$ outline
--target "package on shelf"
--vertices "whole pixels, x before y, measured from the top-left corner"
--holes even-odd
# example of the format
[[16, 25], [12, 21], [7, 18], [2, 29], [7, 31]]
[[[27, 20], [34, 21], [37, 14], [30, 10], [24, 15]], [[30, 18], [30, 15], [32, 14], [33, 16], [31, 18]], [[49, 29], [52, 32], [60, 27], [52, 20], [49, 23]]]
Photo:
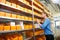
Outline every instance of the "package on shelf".
[[28, 9], [27, 8], [23, 9], [25, 10], [26, 13]]
[[17, 7], [20, 11], [22, 8], [21, 6], [17, 4], [16, 9]]
[[26, 0], [23, 0], [23, 3], [27, 4]]
[[24, 29], [24, 25], [23, 21], [20, 21], [20, 25], [22, 29], [23, 31]]
[[4, 24], [2, 23], [0, 23], [0, 31], [3, 31], [4, 29]]
[[41, 29], [40, 25], [36, 23], [37, 24], [34, 24], [36, 28], [40, 28]]
[[31, 13], [33, 13], [31, 12], [33, 11], [28, 9], [28, 12]]
[[16, 18], [16, 13], [15, 15], [12, 11], [11, 16], [12, 18]]
[[10, 23], [8, 22], [9, 23], [5, 23], [4, 26], [4, 31], [9, 31], [10, 29]]
[[21, 15], [16, 15], [16, 18], [21, 19]]
[[5, 16], [7, 17], [11, 17], [11, 13], [7, 12], [5, 12]]
[[10, 22], [11, 30], [16, 30], [16, 27], [15, 22]]
[[12, 5], [11, 3], [12, 7], [16, 8], [17, 4], [16, 6], [16, 1], [14, 0], [12, 0]]
[[4, 40], [4, 38], [0, 36], [0, 40]]
[[22, 28], [19, 21], [18, 23], [17, 21], [16, 25], [16, 29], [19, 30], [23, 29]]
[[17, 34], [5, 34], [5, 39], [8, 40], [18, 40], [18, 38]]
[[38, 15], [36, 14], [38, 13], [34, 12], [35, 15]]
[[29, 29], [29, 27], [26, 23], [24, 26], [24, 29]]
[[25, 16], [21, 15], [21, 19], [24, 19], [24, 17]]
[[17, 29], [17, 30], [21, 30], [22, 29], [20, 25], [16, 25]]
[[39, 35], [43, 33], [41, 30], [37, 30], [37, 32], [36, 30], [34, 34], [36, 35]]
[[9, 31], [10, 30], [10, 26], [4, 26], [4, 31]]
[[10, 6], [11, 6], [11, 4], [12, 0], [6, 0], [6, 4]]
[[42, 5], [35, 1], [33, 2], [43, 9], [43, 6]]
[[4, 3], [5, 5], [6, 1], [7, 0], [0, 0], [0, 2]]
[[40, 36], [36, 37], [36, 40], [46, 40], [45, 35]]
[[25, 16], [25, 20], [28, 20], [28, 18], [29, 17]]
[[7, 34], [6, 33], [5, 38], [7, 40], [11, 40], [11, 35]]
[[29, 17], [28, 20], [32, 20], [32, 17]]
[[0, 10], [0, 16], [5, 16], [5, 12]]
[[19, 33], [18, 38], [19, 40], [23, 40], [23, 36], [20, 34]]
[[26, 33], [26, 37], [32, 37], [33, 35], [33, 31], [26, 31], [28, 32], [24, 32]]
[[34, 20], [35, 21], [36, 21], [35, 17]]
[[[25, 12], [25, 8], [23, 7], [21, 7], [21, 10]], [[24, 6], [24, 5], [23, 4], [23, 6]]]
[[39, 10], [40, 12], [44, 12], [42, 10], [35, 6], [35, 8]]
[[32, 24], [30, 24], [28, 25], [29, 29], [32, 29], [33, 28]]
[[27, 0], [23, 0], [24, 3], [28, 5], [29, 5], [29, 2]]

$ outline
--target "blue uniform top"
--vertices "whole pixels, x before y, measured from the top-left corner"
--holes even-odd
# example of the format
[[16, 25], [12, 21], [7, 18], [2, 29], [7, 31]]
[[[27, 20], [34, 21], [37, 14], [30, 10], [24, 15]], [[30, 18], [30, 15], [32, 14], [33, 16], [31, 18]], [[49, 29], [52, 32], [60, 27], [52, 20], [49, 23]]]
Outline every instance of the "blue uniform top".
[[44, 29], [45, 36], [46, 35], [52, 35], [51, 27], [51, 23], [49, 18], [46, 18], [43, 24], [41, 25], [40, 25], [42, 29]]

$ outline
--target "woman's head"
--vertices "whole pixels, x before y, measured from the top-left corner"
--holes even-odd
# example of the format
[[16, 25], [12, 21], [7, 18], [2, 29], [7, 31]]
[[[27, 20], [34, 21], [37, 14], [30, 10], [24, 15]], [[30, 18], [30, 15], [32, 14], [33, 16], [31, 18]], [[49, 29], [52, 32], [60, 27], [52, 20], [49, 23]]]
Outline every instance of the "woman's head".
[[46, 18], [47, 17], [49, 16], [45, 13], [43, 11], [42, 13], [42, 17]]

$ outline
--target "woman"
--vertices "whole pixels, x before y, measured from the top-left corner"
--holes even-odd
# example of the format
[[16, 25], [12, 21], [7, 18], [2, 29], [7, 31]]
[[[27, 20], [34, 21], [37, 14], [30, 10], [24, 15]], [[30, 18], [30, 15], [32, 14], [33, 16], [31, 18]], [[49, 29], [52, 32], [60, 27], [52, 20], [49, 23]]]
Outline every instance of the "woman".
[[39, 20], [37, 18], [37, 23], [39, 24], [42, 29], [44, 29], [45, 37], [46, 35], [46, 40], [54, 40], [54, 36], [51, 30], [51, 24], [50, 20], [47, 15], [48, 14], [42, 13], [42, 17], [45, 19], [43, 23], [44, 24], [40, 24]]

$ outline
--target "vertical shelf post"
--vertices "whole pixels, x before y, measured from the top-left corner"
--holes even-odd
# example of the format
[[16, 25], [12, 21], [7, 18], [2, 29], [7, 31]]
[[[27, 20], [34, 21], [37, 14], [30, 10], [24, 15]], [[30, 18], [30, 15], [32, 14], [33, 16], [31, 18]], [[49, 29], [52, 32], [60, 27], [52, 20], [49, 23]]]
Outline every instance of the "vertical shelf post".
[[33, 2], [35, 0], [32, 0], [32, 16], [33, 26], [32, 24], [33, 28], [32, 26], [33, 30], [33, 39], [35, 40], [35, 36], [34, 31], [35, 33], [34, 24], [34, 10], [33, 5], [34, 7]]

